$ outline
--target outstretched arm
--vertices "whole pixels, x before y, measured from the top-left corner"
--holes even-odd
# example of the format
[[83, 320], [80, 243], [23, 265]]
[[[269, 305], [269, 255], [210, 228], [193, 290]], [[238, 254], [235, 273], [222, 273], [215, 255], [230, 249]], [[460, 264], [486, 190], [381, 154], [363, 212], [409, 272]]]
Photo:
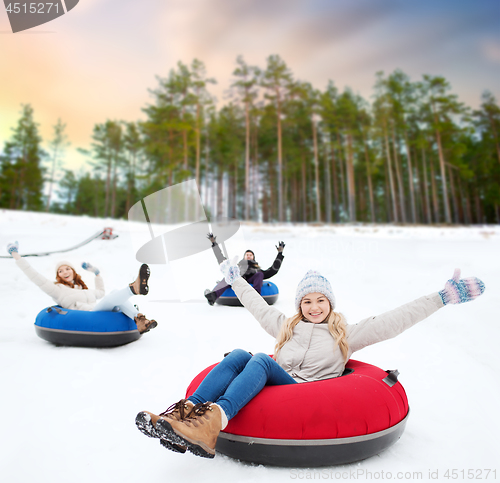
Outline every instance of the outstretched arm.
[[26, 276], [42, 290], [50, 296], [55, 298], [59, 292], [58, 286], [53, 283], [33, 269], [29, 263], [19, 255], [19, 243], [17, 242], [11, 243], [7, 246], [7, 250], [10, 255], [16, 260], [16, 264], [26, 275]]
[[484, 283], [476, 277], [460, 279], [460, 270], [456, 269], [453, 278], [447, 281], [443, 290], [421, 298], [378, 316], [365, 319], [357, 324], [347, 327], [349, 348], [353, 352], [375, 343], [395, 337], [412, 326], [428, 317], [446, 304], [457, 304], [472, 301], [483, 293], [485, 288]]
[[220, 265], [223, 261], [227, 260], [226, 259], [223, 255], [219, 246], [216, 241], [216, 236], [212, 233], [208, 233], [207, 237], [212, 243], [212, 248], [215, 255], [219, 264]]
[[428, 296], [424, 296], [390, 311], [384, 313], [380, 315], [367, 318], [356, 324], [347, 326], [347, 339], [349, 346], [349, 351], [354, 352], [368, 346], [394, 337], [421, 321], [428, 317], [444, 306], [437, 292]]
[[99, 299], [105, 296], [105, 289], [103, 279], [100, 275], [100, 270], [96, 267], [92, 265], [88, 262], [82, 262], [82, 268], [95, 274], [96, 278], [95, 279], [95, 298]]
[[263, 271], [264, 277], [264, 279], [268, 279], [272, 277], [277, 274], [280, 268], [284, 258], [283, 254], [284, 246], [285, 248], [285, 243], [281, 240], [276, 248], [278, 251], [278, 253], [271, 267], [270, 266], [267, 270]]
[[248, 284], [240, 275], [239, 267], [236, 263], [237, 257], [232, 261], [226, 260], [221, 266], [221, 270], [225, 277], [226, 282], [231, 285], [238, 298], [244, 306], [257, 320], [266, 331], [274, 337], [277, 337], [282, 324], [286, 320], [286, 316], [278, 310], [268, 304], [255, 289]]

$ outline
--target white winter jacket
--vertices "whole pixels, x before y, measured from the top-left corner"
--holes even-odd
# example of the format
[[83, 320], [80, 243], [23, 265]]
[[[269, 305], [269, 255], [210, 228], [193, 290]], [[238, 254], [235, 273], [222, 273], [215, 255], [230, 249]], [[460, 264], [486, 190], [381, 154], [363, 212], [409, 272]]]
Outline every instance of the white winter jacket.
[[95, 277], [95, 289], [89, 289], [85, 290], [78, 286], [71, 288], [65, 285], [53, 282], [39, 274], [23, 257], [15, 262], [21, 270], [27, 275], [27, 277], [43, 290], [47, 294], [52, 297], [55, 302], [63, 308], [87, 311], [93, 310], [97, 300], [105, 295], [104, 281], [100, 275]]
[[[327, 323], [316, 324], [306, 321], [300, 321], [294, 329], [292, 339], [284, 345], [278, 355], [277, 363], [298, 382], [315, 381], [340, 376], [344, 369], [345, 363], [341, 352], [334, 339], [329, 332]], [[435, 312], [444, 305], [438, 293], [427, 295], [381, 315], [367, 318], [354, 325], [346, 324], [347, 340], [349, 346], [348, 360], [354, 352], [372, 344], [394, 337]], [[268, 304], [243, 278], [239, 278], [233, 283], [232, 287], [238, 298], [270, 335], [277, 337], [281, 327], [287, 318], [283, 313]]]

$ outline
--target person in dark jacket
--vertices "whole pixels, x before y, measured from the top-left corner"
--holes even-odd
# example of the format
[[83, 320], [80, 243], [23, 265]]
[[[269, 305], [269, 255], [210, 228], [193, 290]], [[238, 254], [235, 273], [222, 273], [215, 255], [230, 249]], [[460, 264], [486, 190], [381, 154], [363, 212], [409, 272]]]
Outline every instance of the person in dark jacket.
[[[243, 278], [250, 284], [252, 284], [254, 289], [260, 294], [262, 289], [263, 281], [272, 277], [278, 273], [284, 258], [283, 253], [285, 243], [280, 241], [277, 247], [278, 253], [271, 267], [265, 270], [261, 268], [255, 259], [255, 253], [251, 250], [247, 250], [244, 255], [243, 259], [238, 264], [239, 268]], [[215, 302], [229, 286], [224, 279], [211, 290], [207, 289], [204, 294], [209, 304], [213, 306]], [[212, 243], [212, 248], [219, 264], [226, 260], [219, 246], [213, 233], [209, 233], [207, 237]]]

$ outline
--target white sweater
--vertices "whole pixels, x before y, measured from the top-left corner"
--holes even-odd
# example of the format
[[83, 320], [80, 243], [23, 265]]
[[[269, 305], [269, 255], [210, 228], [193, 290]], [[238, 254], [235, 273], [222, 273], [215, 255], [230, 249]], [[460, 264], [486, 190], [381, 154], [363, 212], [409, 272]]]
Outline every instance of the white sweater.
[[105, 295], [104, 281], [100, 275], [95, 277], [95, 289], [90, 289], [84, 290], [78, 285], [73, 288], [49, 280], [40, 274], [23, 258], [15, 262], [21, 270], [25, 273], [28, 278], [32, 281], [46, 293], [59, 305], [64, 308], [69, 309], [88, 311], [93, 310], [97, 300]]
[[[298, 382], [313, 381], [340, 376], [344, 370], [345, 364], [342, 354], [334, 339], [330, 334], [327, 323], [316, 324], [306, 321], [300, 321], [294, 329], [292, 339], [284, 345], [278, 355], [277, 363]], [[424, 319], [428, 317], [444, 305], [437, 292], [427, 296], [422, 297], [395, 309], [380, 315], [367, 318], [354, 325], [346, 324], [347, 340], [349, 347], [347, 360], [351, 357], [352, 353], [372, 344], [392, 338]], [[258, 293], [243, 279], [239, 278], [233, 283], [232, 287], [239, 299], [268, 333], [274, 337], [278, 336], [280, 329], [287, 317], [277, 309], [268, 305]]]

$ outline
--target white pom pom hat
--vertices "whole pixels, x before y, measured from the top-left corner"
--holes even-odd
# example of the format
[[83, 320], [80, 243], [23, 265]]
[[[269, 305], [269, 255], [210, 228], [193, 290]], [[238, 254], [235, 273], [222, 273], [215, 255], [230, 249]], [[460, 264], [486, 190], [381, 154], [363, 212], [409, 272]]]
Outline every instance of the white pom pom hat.
[[68, 266], [74, 270], [76, 274], [76, 270], [73, 264], [70, 262], [66, 260], [61, 260], [56, 263], [55, 268], [56, 275], [57, 275], [58, 269], [62, 266]]
[[305, 275], [298, 285], [295, 300], [295, 307], [298, 312], [301, 302], [304, 296], [311, 293], [320, 293], [326, 296], [330, 303], [332, 311], [334, 310], [336, 303], [335, 296], [334, 296], [330, 282], [318, 272], [314, 270], [309, 270]]

